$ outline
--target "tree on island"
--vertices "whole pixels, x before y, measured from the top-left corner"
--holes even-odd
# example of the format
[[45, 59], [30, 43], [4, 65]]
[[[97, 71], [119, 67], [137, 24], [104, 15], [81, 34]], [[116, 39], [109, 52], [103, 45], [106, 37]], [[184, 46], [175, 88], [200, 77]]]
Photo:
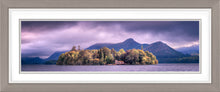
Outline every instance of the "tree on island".
[[78, 45], [78, 50], [80, 50], [80, 45]]
[[72, 51], [76, 51], [76, 46], [73, 46], [71, 50]]
[[75, 46], [74, 45], [70, 52], [66, 52], [60, 55], [59, 58], [56, 63], [58, 65], [100, 65], [115, 64], [115, 61], [119, 61], [129, 65], [137, 65], [154, 64], [158, 64], [158, 60], [157, 60], [155, 55], [154, 55], [148, 51], [144, 51], [139, 49], [132, 49], [125, 51], [123, 50], [125, 49], [120, 49], [118, 52], [112, 48], [112, 49], [105, 47], [99, 49], [87, 50], [80, 50], [80, 46], [78, 46], [78, 50], [77, 51]]

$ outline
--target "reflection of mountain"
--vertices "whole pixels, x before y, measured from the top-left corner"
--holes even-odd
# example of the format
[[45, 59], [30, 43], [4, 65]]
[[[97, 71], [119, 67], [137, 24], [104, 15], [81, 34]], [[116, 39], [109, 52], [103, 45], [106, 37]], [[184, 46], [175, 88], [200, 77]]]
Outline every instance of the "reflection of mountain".
[[176, 49], [176, 50], [185, 54], [196, 55], [200, 54], [199, 53], [199, 45], [195, 45], [188, 47], [184, 47]]
[[[151, 44], [141, 44], [137, 42], [131, 38], [129, 38], [123, 42], [114, 44], [110, 43], [98, 43], [91, 46], [86, 49], [99, 49], [103, 47], [113, 48], [117, 51], [119, 51], [121, 49], [127, 50], [132, 49], [141, 49], [142, 45], [143, 46], [143, 50], [146, 50], [151, 52], [156, 56], [159, 61], [159, 63], [194, 63], [198, 63], [198, 56], [194, 56], [186, 55], [190, 53], [188, 52], [193, 52], [199, 49], [197, 48], [199, 47], [185, 48], [180, 48], [176, 50], [175, 50], [164, 43], [159, 41]], [[68, 51], [58, 51], [54, 53], [46, 59], [42, 60], [45, 62], [46, 61], [50, 61], [45, 63], [53, 63], [54, 65], [54, 61], [58, 59], [61, 54], [66, 52]], [[29, 59], [24, 59], [22, 58], [25, 64], [26, 63], [28, 62], [28, 64], [32, 63], [32, 64], [37, 62], [39, 60], [40, 63], [42, 59], [38, 58], [32, 59], [31, 62], [25, 61]]]

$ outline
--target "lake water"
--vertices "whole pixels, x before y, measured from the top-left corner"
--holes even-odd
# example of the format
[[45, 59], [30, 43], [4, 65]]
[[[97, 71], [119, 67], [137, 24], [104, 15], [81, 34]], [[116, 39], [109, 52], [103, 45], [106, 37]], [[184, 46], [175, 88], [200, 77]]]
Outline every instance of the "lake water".
[[22, 65], [22, 71], [76, 71], [88, 71], [86, 72], [93, 71], [143, 71], [141, 72], [148, 71], [153, 71], [151, 72], [160, 71], [199, 71], [199, 63], [190, 63], [182, 64], [178, 63], [174, 64], [170, 63], [172, 64], [166, 64], [148, 65]]

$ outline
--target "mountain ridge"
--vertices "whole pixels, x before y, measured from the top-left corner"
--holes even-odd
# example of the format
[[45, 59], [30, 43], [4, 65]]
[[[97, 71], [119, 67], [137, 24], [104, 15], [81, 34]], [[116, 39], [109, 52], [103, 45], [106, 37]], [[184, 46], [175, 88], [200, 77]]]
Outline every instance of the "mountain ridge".
[[[130, 38], [122, 42], [116, 43], [97, 43], [92, 45], [85, 49], [90, 49], [88, 50], [95, 49], [99, 49], [103, 47], [113, 48], [117, 51], [121, 50], [119, 49], [124, 49], [125, 51], [131, 49], [142, 49], [142, 45], [143, 46], [143, 50], [148, 51], [152, 53], [158, 58], [160, 59], [161, 58], [180, 58], [186, 56], [185, 54], [181, 52], [176, 50], [169, 46], [165, 43], [161, 41], [159, 41], [149, 44], [141, 44], [135, 41], [134, 39]], [[43, 59], [44, 61], [57, 60], [61, 54], [66, 52], [68, 51], [57, 51], [55, 52], [46, 59]]]
[[[133, 49], [133, 48], [137, 49], [141, 49], [141, 45], [143, 45], [139, 43], [134, 40], [135, 39], [130, 38], [122, 42], [113, 44], [111, 43], [97, 43], [88, 47], [89, 48], [85, 48], [90, 50], [93, 49], [98, 49], [104, 47], [113, 48], [117, 51], [118, 51], [123, 48], [124, 50]], [[148, 46], [148, 44], [144, 44], [144, 46]]]
[[199, 45], [191, 45], [193, 46], [185, 47], [177, 48], [176, 50], [185, 54], [196, 55], [200, 54], [199, 53]]
[[90, 49], [98, 49], [102, 47], [114, 48], [117, 52], [118, 51], [122, 48], [126, 51], [126, 50], [131, 49], [141, 49], [141, 46], [143, 46], [143, 50], [152, 52], [154, 54], [158, 57], [164, 58], [165, 56], [165, 58], [176, 57], [182, 57], [185, 55], [182, 53], [177, 51], [161, 41], [159, 41], [149, 44], [141, 44], [135, 41], [134, 39], [130, 38], [124, 41], [119, 43], [113, 44], [100, 43], [92, 45], [86, 49], [92, 50]]
[[158, 57], [163, 58], [179, 57], [183, 57], [185, 55], [183, 54], [182, 53], [177, 51], [166, 44], [160, 41], [150, 44], [147, 48], [144, 49], [146, 50], [153, 53], [154, 54]]

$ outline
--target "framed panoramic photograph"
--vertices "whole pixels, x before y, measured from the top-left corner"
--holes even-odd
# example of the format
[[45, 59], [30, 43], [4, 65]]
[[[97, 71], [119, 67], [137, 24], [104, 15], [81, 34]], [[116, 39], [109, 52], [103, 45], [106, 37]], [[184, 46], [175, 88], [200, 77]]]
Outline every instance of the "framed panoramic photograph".
[[[30, 3], [34, 1], [23, 2], [14, 1], [8, 2], [3, 0], [1, 10], [1, 27], [2, 31], [1, 38], [1, 71], [1, 91], [12, 92], [23, 91], [27, 92], [38, 91], [42, 91], [46, 92], [51, 91], [59, 92], [66, 91], [127, 91], [140, 91], [159, 92], [163, 91], [168, 92], [172, 91], [179, 92], [198, 92], [202, 91], [211, 92], [219, 92], [219, 55], [219, 4], [219, 0], [207, 1], [199, 1], [183, 3], [179, 1], [171, 1], [169, 0], [152, 2], [151, 0], [141, 1], [134, 1], [139, 4], [130, 5], [132, 2], [128, 2], [123, 5], [119, 5], [112, 1], [94, 4], [86, 4], [86, 1], [73, 3], [78, 0], [60, 2], [47, 0], [46, 4], [33, 4], [34, 9], [21, 2]], [[176, 4], [170, 6], [165, 3], [171, 2]], [[193, 6], [195, 2], [202, 4], [197, 6]], [[13, 2], [19, 3], [15, 8]], [[60, 6], [55, 7], [57, 2]], [[160, 2], [160, 6], [157, 5]], [[26, 8], [21, 6], [27, 6]]]
[[[211, 83], [211, 57], [210, 59], [211, 51], [211, 9], [206, 9], [9, 9], [9, 33], [15, 33], [9, 35], [9, 44], [11, 49], [9, 57], [14, 57], [9, 59], [10, 83], [49, 83], [53, 82], [62, 83], [178, 83]], [[186, 12], [190, 16], [185, 16]], [[162, 74], [165, 78], [161, 78]], [[52, 78], [50, 76], [58, 76]], [[104, 77], [107, 79], [102, 79]]]
[[199, 20], [184, 20], [180, 21], [176, 20], [167, 20], [163, 21], [155, 20], [139, 20], [134, 21], [122, 20], [118, 21], [108, 20], [86, 21], [70, 21], [34, 20], [21, 20], [21, 68], [21, 72], [32, 72], [36, 71], [41, 72], [64, 71], [85, 72], [118, 72], [123, 71], [129, 73], [133, 72], [138, 73], [139, 71], [146, 72], [154, 71], [155, 72], [185, 72], [183, 73], [191, 72], [200, 73], [199, 64], [203, 62], [199, 62]]

